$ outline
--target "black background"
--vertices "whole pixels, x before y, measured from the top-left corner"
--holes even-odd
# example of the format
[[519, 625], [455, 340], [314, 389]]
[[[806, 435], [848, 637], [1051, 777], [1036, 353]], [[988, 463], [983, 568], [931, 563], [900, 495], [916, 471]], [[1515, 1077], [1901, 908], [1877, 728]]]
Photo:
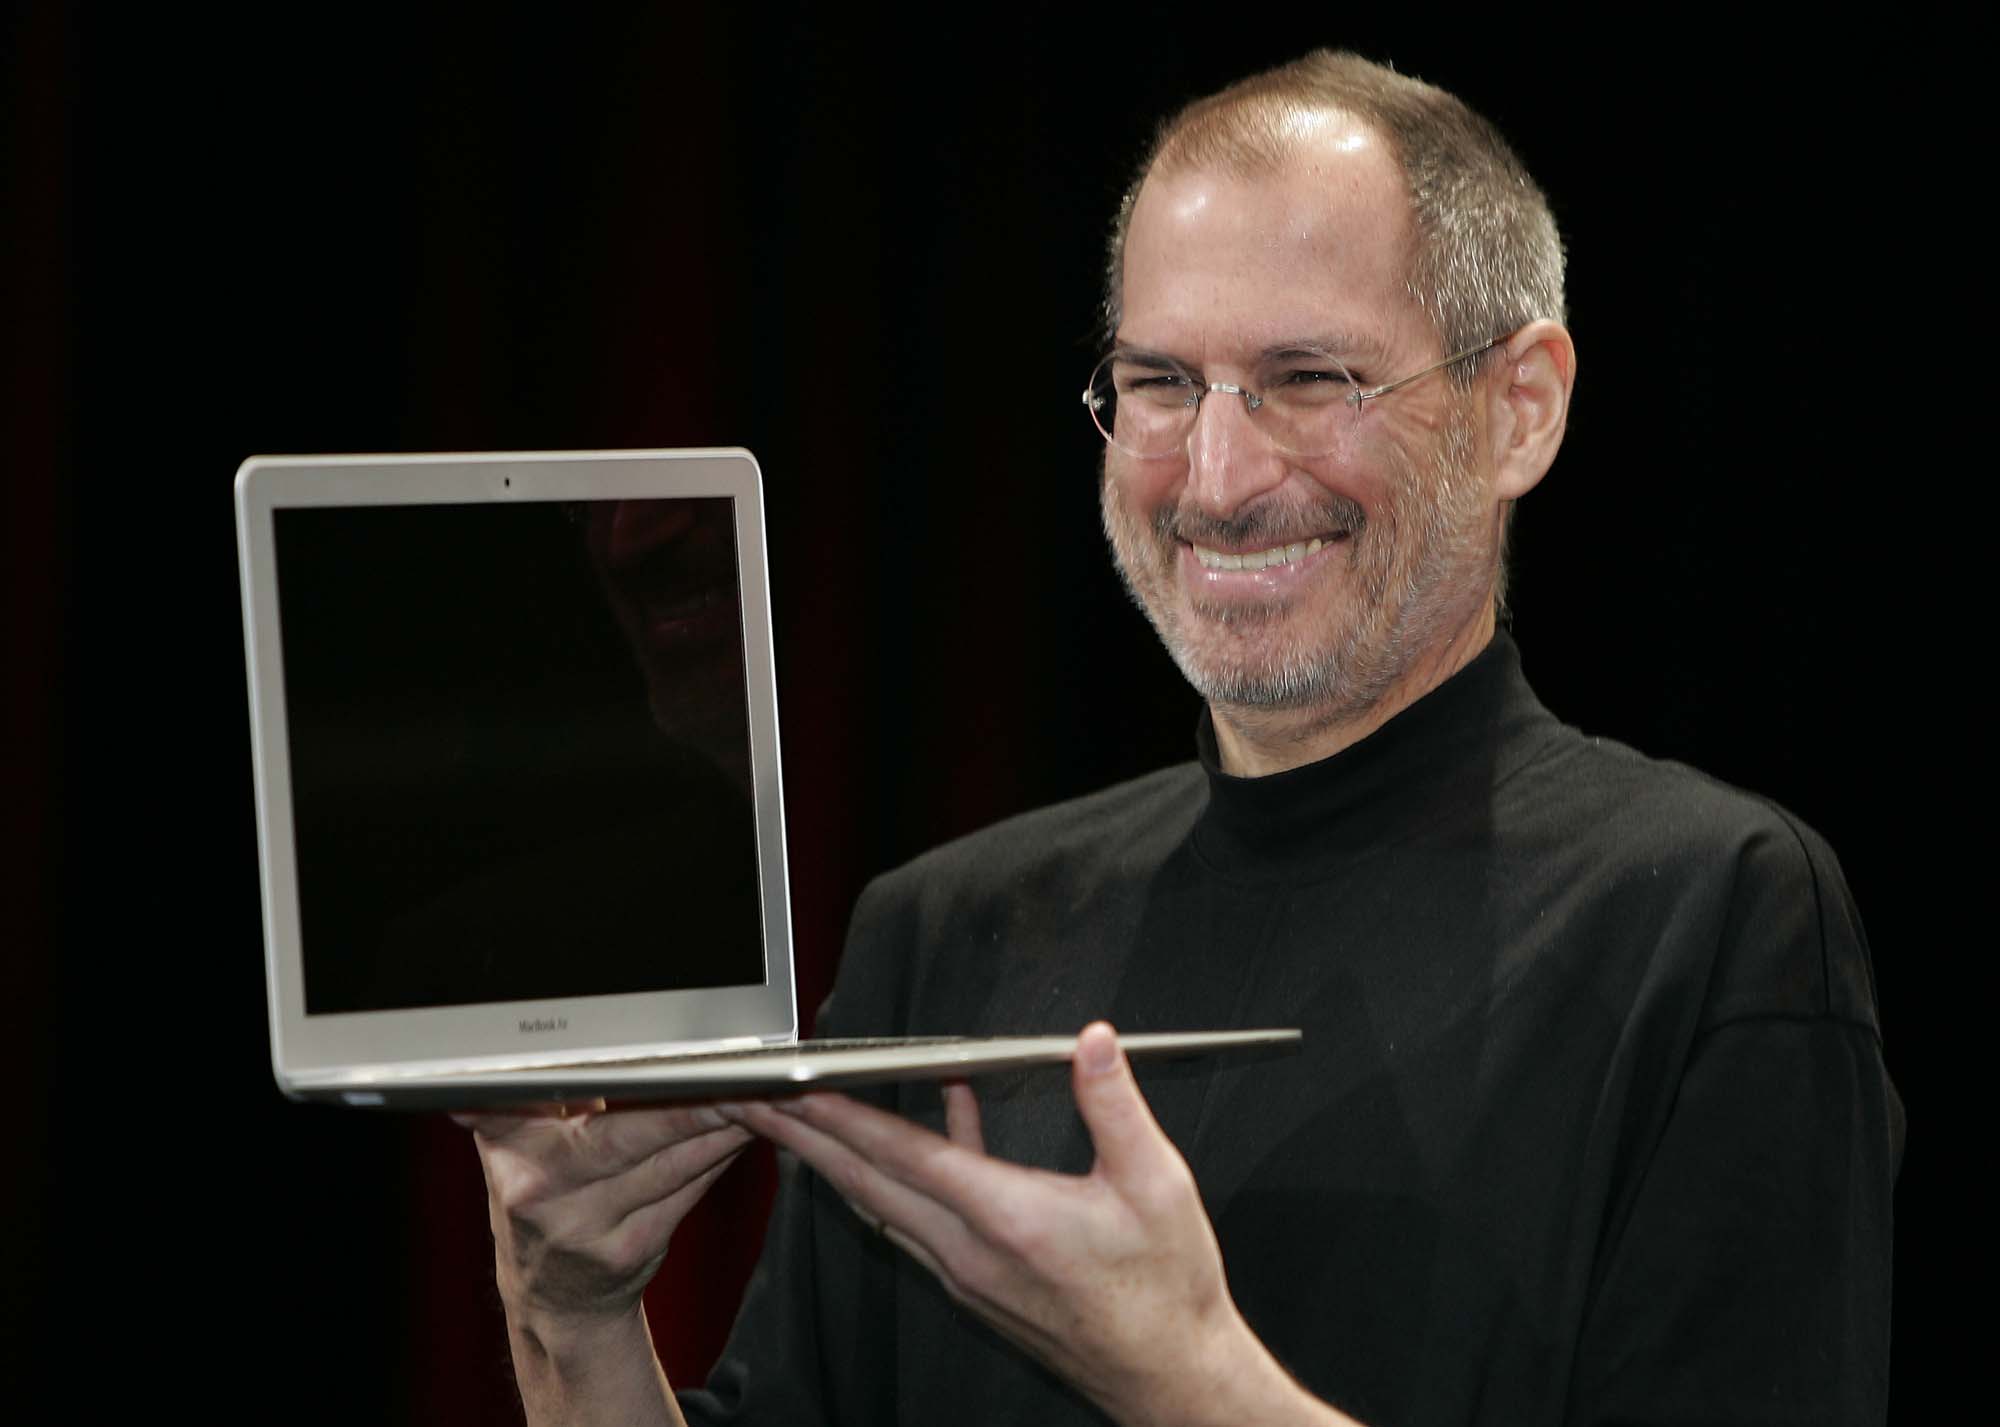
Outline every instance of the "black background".
[[[1906, 387], [1942, 360], [1920, 321], [1952, 322], [1936, 258], [1922, 47], [1907, 38], [1839, 45], [1638, 19], [1598, 33], [1551, 32], [1539, 14], [1468, 29], [1431, 9], [1409, 18], [1167, 5], [981, 10], [969, 34], [935, 14], [883, 20], [797, 8], [617, 7], [588, 22], [427, 7], [367, 20], [345, 9], [161, 17], [44, 5], [7, 12], [4, 285], [9, 893], [5, 985], [19, 1030], [8, 1345], [70, 1392], [136, 1391], [227, 1419], [488, 1421], [510, 1400], [475, 1163], [450, 1125], [289, 1107], [270, 1086], [230, 476], [251, 453], [747, 444], [766, 470], [797, 935], [807, 999], [823, 988], [861, 882], [946, 836], [1188, 755], [1194, 703], [1115, 583], [1095, 526], [1096, 439], [1075, 400], [1091, 362], [1102, 228], [1152, 122], [1178, 102], [1318, 43], [1346, 44], [1454, 89], [1502, 126], [1551, 195], [1568, 243], [1580, 381], [1565, 453], [1518, 517], [1513, 626], [1542, 697], [1569, 721], [1765, 792], [1817, 825], [1841, 853], [1873, 940], [1890, 1062], [1915, 1121], [1899, 1197], [1898, 1412], [1958, 1355], [1930, 1298], [1948, 1227], [1937, 1133], [1946, 1086], [1932, 817], [1940, 802], [1915, 773], [1930, 732], [1909, 710], [1953, 693], [1936, 651], [1938, 576], [1910, 547], [1949, 522], [1927, 412], [1969, 402], [1951, 374]], [[679, 1372], [714, 1351], [755, 1226], [766, 1168], [754, 1166], [678, 1242], [655, 1313]]]

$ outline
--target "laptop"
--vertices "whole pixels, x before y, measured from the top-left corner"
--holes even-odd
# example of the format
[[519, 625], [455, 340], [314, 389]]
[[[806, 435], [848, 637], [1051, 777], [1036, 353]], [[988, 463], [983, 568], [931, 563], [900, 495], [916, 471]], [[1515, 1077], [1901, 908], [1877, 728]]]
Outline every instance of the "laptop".
[[[745, 449], [251, 458], [238, 470], [236, 494], [274, 1078], [289, 1097], [359, 1106], [457, 1108], [541, 1102], [739, 1097], [912, 1078], [954, 1078], [1066, 1061], [1076, 1035], [798, 1042], [761, 476]], [[1300, 1033], [1276, 1029], [1123, 1036], [1128, 1054], [1183, 1055], [1284, 1048]]]

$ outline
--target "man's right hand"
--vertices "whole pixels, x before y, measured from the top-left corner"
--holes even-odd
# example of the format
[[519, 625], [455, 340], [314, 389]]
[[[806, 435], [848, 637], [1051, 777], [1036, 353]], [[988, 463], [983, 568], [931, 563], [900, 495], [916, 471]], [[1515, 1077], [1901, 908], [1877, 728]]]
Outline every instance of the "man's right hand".
[[[473, 1132], [486, 1178], [498, 1281], [508, 1317], [517, 1373], [531, 1420], [591, 1420], [596, 1407], [622, 1403], [629, 1414], [634, 1392], [653, 1406], [665, 1385], [644, 1330], [641, 1294], [666, 1255], [670, 1236], [695, 1203], [752, 1137], [706, 1106], [606, 1111], [600, 1106], [454, 1115]], [[661, 1421], [676, 1420], [669, 1401]]]

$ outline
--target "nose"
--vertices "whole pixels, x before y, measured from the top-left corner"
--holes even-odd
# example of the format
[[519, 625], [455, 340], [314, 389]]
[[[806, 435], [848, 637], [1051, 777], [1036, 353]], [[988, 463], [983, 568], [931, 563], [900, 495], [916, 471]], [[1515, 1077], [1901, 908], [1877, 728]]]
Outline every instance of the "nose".
[[1283, 483], [1288, 469], [1283, 455], [1251, 418], [1250, 403], [1257, 399], [1237, 386], [1214, 382], [1202, 400], [1187, 439], [1188, 473], [1185, 496], [1206, 514], [1227, 519], [1257, 497]]

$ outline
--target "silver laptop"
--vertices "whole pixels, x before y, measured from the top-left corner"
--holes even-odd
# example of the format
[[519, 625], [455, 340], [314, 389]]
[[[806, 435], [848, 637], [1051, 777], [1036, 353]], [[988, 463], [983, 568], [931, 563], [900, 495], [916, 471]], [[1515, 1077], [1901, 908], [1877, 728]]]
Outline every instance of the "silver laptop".
[[[747, 450], [709, 450], [251, 458], [236, 479], [274, 1075], [287, 1095], [365, 1106], [444, 1107], [593, 1099], [636, 1100], [766, 1094], [813, 1085], [963, 1076], [1067, 1059], [1075, 1036], [798, 1042], [760, 473]], [[1296, 1030], [1124, 1036], [1133, 1054], [1190, 1054], [1295, 1043]]]

